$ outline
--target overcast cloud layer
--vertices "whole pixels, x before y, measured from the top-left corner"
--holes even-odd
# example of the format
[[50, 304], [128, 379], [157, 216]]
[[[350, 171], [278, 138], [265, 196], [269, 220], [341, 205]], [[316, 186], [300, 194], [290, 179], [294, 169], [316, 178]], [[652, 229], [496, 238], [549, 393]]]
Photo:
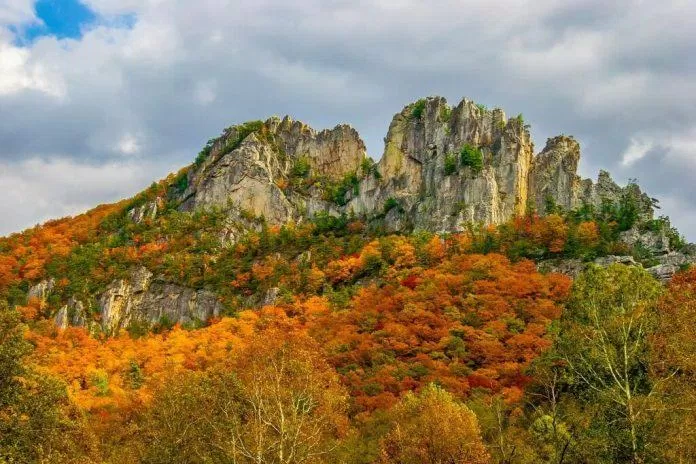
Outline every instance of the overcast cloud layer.
[[490, 106], [503, 107], [510, 116], [523, 112], [540, 151], [547, 137], [562, 133], [574, 135], [582, 145], [581, 175], [596, 178], [598, 168], [608, 169], [621, 184], [635, 177], [689, 239], [696, 240], [696, 81], [696, 3], [690, 0], [638, 1], [499, 0], [401, 0], [232, 0], [84, 0], [98, 20], [84, 27], [80, 38], [62, 40], [48, 34], [28, 41], [25, 32], [39, 23], [32, 0], [0, 0], [0, 234], [16, 231], [49, 218], [82, 211], [98, 203], [118, 200], [192, 161], [201, 146], [224, 127], [237, 122], [287, 114], [321, 128], [347, 121], [360, 131], [373, 158], [381, 157], [384, 136], [393, 114], [420, 96], [443, 95], [453, 104], [465, 96]]

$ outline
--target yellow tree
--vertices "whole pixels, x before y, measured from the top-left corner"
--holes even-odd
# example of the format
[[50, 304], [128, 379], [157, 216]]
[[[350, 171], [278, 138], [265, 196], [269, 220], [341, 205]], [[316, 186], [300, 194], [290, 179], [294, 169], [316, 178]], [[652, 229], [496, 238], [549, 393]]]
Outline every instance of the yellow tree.
[[0, 463], [85, 463], [92, 462], [90, 458], [94, 453], [94, 444], [84, 428], [82, 418], [70, 402], [64, 384], [58, 380], [27, 363], [27, 356], [33, 347], [24, 338], [25, 327], [20, 323], [19, 315], [14, 311], [8, 310], [4, 302], [0, 301]]
[[392, 429], [382, 440], [380, 462], [385, 464], [476, 464], [489, 462], [490, 458], [482, 439], [476, 416], [468, 407], [456, 401], [451, 394], [432, 384], [418, 394], [408, 393], [392, 411], [394, 421]]
[[203, 373], [189, 373], [175, 379], [156, 395], [142, 428], [146, 433], [144, 462], [153, 464], [174, 462], [199, 463], [234, 463], [279, 464], [320, 463], [328, 459], [347, 426], [347, 396], [332, 368], [320, 357], [321, 350], [314, 341], [302, 332], [285, 327], [285, 330], [274, 328], [264, 330], [254, 336], [229, 365]]
[[651, 376], [654, 381], [668, 380], [662, 384], [662, 406], [660, 413], [656, 419], [660, 433], [655, 435], [664, 439], [660, 447], [662, 458], [666, 462], [682, 463], [696, 462], [696, 267], [675, 276], [659, 304], [657, 329], [651, 338]]
[[319, 354], [321, 350], [314, 341], [302, 332], [294, 331], [287, 332], [280, 329], [269, 329], [256, 336], [234, 363], [241, 383], [242, 410], [241, 419], [243, 426], [234, 430], [228, 448], [231, 453], [249, 462], [286, 464], [305, 462], [319, 462], [336, 447], [336, 439], [341, 436], [347, 426], [346, 412], [348, 396], [338, 382], [338, 376]]

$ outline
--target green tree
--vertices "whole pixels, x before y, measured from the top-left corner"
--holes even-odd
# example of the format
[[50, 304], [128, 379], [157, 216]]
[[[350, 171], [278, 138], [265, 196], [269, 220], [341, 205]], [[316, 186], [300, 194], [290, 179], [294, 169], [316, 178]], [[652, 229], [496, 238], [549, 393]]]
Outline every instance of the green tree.
[[696, 461], [696, 268], [675, 275], [670, 283], [667, 291], [659, 303], [658, 322], [656, 332], [650, 337], [651, 349], [651, 378], [661, 387], [660, 394], [661, 406], [655, 415], [656, 429], [660, 433], [655, 436], [661, 440], [657, 445], [662, 462], [688, 463]]
[[460, 151], [460, 161], [463, 166], [469, 166], [475, 174], [479, 173], [483, 168], [483, 155], [480, 149], [473, 146], [469, 144], [465, 144]]
[[85, 432], [81, 416], [70, 403], [67, 396], [65, 385], [56, 379], [36, 371], [25, 363], [33, 347], [24, 339], [24, 328], [17, 313], [7, 309], [6, 304], [0, 303], [0, 463], [55, 463], [90, 462], [88, 457], [94, 450], [91, 441]]
[[575, 281], [571, 298], [563, 318], [557, 345], [559, 357], [566, 365], [578, 398], [598, 408], [589, 434], [604, 440], [603, 458], [611, 462], [643, 463], [646, 457], [646, 444], [649, 440], [649, 424], [651, 404], [659, 382], [648, 379], [648, 337], [654, 329], [656, 320], [656, 301], [661, 292], [661, 285], [641, 268], [619, 265], [613, 265], [606, 268], [592, 266]]
[[457, 159], [453, 153], [449, 153], [445, 156], [444, 165], [444, 169], [445, 175], [449, 175], [454, 174], [457, 170]]
[[233, 373], [217, 372], [187, 372], [171, 378], [165, 387], [157, 393], [141, 425], [144, 440], [142, 462], [146, 464], [181, 462], [193, 464], [235, 462], [228, 460], [227, 451], [214, 445], [230, 439], [230, 431], [239, 426], [240, 388], [236, 377]]

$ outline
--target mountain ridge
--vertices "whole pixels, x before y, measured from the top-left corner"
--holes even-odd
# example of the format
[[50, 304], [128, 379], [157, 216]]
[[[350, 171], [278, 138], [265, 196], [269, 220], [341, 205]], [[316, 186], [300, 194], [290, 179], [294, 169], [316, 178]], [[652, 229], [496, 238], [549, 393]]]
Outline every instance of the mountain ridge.
[[[281, 292], [277, 286], [243, 295], [232, 294], [223, 304], [218, 300], [230, 291], [220, 285], [228, 270], [216, 271], [212, 282], [205, 272], [240, 247], [258, 248], [258, 243], [247, 244], [250, 236], [263, 239], [271, 230], [310, 233], [358, 233], [365, 240], [391, 233], [468, 234], [481, 252], [499, 251], [515, 258], [532, 258], [541, 270], [576, 275], [591, 261], [604, 266], [615, 262], [644, 266], [656, 277], [666, 280], [683, 267], [696, 261], [694, 250], [686, 246], [667, 218], [654, 218], [657, 201], [644, 194], [634, 182], [622, 188], [603, 170], [595, 182], [577, 176], [581, 145], [570, 135], [550, 138], [537, 154], [522, 115], [508, 119], [500, 108], [490, 110], [465, 98], [453, 108], [442, 97], [428, 97], [407, 105], [393, 117], [385, 141], [384, 154], [377, 163], [367, 156], [365, 145], [357, 131], [345, 123], [319, 131], [288, 116], [234, 125], [207, 143], [193, 163], [127, 201], [103, 208], [102, 219], [91, 221], [89, 234], [63, 256], [49, 253], [39, 263], [8, 257], [5, 274], [18, 276], [17, 305], [34, 298], [47, 310], [60, 328], [80, 324], [111, 335], [126, 327], [150, 328], [160, 323], [198, 324], [236, 308], [257, 307], [274, 302]], [[286, 258], [324, 266], [299, 252], [288, 253]], [[231, 262], [230, 278], [244, 270]], [[248, 263], [257, 265], [262, 255]]]
[[[429, 97], [407, 105], [393, 117], [385, 141], [384, 152], [378, 163], [367, 157], [364, 143], [356, 130], [345, 124], [319, 131], [289, 117], [251, 122], [229, 128], [217, 139], [212, 139], [186, 174], [185, 187], [176, 197], [184, 211], [207, 206], [237, 207], [276, 225], [308, 218], [317, 213], [379, 216], [388, 200], [400, 206], [389, 212], [386, 223], [391, 230], [422, 229], [438, 232], [461, 231], [467, 222], [500, 224], [532, 208], [543, 214], [549, 202], [569, 210], [588, 204], [599, 207], [603, 201], [617, 202], [624, 191], [602, 170], [596, 182], [577, 176], [581, 148], [574, 138], [563, 135], [548, 139], [544, 148], [535, 154], [528, 126], [520, 116], [508, 119], [501, 108], [490, 110], [465, 98], [453, 108], [442, 97]], [[652, 219], [654, 203], [637, 188], [641, 213], [646, 220]], [[293, 188], [293, 181], [306, 188]]]

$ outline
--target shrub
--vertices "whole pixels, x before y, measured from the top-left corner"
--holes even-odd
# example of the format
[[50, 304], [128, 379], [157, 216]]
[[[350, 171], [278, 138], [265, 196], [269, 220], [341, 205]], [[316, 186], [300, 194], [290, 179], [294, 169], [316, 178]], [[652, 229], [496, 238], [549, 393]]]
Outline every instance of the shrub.
[[175, 178], [173, 182], [173, 186], [176, 192], [180, 194], [184, 192], [188, 187], [188, 171], [183, 171]]
[[236, 130], [236, 137], [228, 139], [222, 151], [223, 155], [231, 152], [238, 148], [241, 144], [250, 134], [259, 130], [263, 127], [263, 121], [258, 120], [254, 121], [249, 121], [234, 127]]
[[411, 112], [411, 118], [414, 119], [420, 119], [422, 116], [424, 109], [425, 109], [426, 101], [425, 99], [419, 99], [418, 101], [413, 104]]
[[143, 385], [144, 381], [144, 376], [140, 367], [138, 363], [134, 360], [130, 360], [128, 369], [126, 373], [126, 377], [131, 388], [137, 390]]
[[462, 165], [470, 167], [475, 174], [481, 171], [483, 167], [483, 156], [481, 150], [469, 144], [465, 144], [460, 151], [460, 157]]
[[619, 201], [618, 209], [616, 213], [616, 218], [619, 230], [624, 231], [631, 229], [638, 220], [639, 218], [639, 207], [637, 199], [633, 189], [628, 188], [622, 195]]
[[211, 152], [214, 144], [219, 140], [215, 138], [213, 139], [209, 139], [208, 141], [201, 151], [200, 151], [195, 160], [195, 165], [198, 167], [207, 159]]
[[392, 197], [390, 197], [385, 201], [384, 208], [384, 212], [385, 214], [389, 212], [391, 210], [399, 207], [399, 201]]
[[309, 175], [311, 167], [310, 164], [309, 159], [305, 157], [299, 157], [295, 162], [291, 170], [292, 177], [299, 178], [305, 178]]
[[551, 195], [546, 195], [545, 200], [545, 214], [549, 215], [552, 214], [557, 214], [562, 212], [560, 206], [556, 203], [555, 198]]
[[452, 109], [449, 105], [443, 105], [445, 106], [441, 107], [440, 114], [440, 120], [443, 122], [447, 122], [451, 119]]
[[110, 391], [108, 378], [108, 374], [103, 370], [99, 369], [92, 374], [91, 382], [96, 390], [97, 396], [104, 396], [108, 395]]
[[327, 191], [328, 199], [340, 206], [345, 206], [347, 203], [346, 194], [351, 190], [355, 196], [359, 194], [359, 188], [360, 180], [355, 172], [347, 174], [338, 184], [328, 186]]
[[361, 163], [361, 177], [367, 177], [371, 175], [376, 179], [380, 179], [381, 175], [377, 169], [377, 165], [372, 158], [366, 156]]
[[342, 233], [346, 231], [348, 220], [346, 216], [344, 215], [337, 217], [330, 215], [326, 212], [317, 212], [311, 220], [315, 227], [314, 233], [318, 235], [330, 232], [337, 232]]
[[457, 170], [457, 162], [456, 157], [453, 153], [449, 153], [445, 156], [444, 165], [444, 169], [445, 175], [449, 175], [454, 174]]

